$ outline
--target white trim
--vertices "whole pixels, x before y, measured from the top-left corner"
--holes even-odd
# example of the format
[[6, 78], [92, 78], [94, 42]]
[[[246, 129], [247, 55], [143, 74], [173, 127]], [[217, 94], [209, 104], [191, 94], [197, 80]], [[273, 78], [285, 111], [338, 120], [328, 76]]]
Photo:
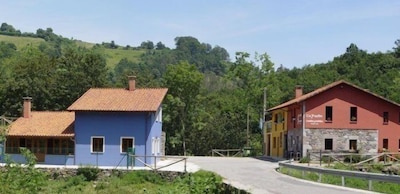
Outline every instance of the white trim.
[[123, 144], [122, 140], [125, 139], [132, 139], [132, 148], [135, 148], [135, 137], [131, 136], [121, 136], [120, 139], [120, 153], [125, 153], [127, 152], [123, 152], [122, 149], [122, 142]]
[[152, 145], [151, 149], [152, 151], [152, 155], [155, 155], [155, 151], [156, 153], [155, 148], [155, 137], [152, 137], [152, 141], [151, 145]]
[[156, 121], [158, 122], [162, 122], [162, 107], [161, 105], [158, 109], [157, 113], [156, 114]]
[[[105, 151], [105, 136], [91, 136], [91, 138], [90, 149], [91, 153], [104, 153]], [[96, 138], [102, 138], [103, 140], [103, 151], [101, 152], [93, 152], [93, 139]]]

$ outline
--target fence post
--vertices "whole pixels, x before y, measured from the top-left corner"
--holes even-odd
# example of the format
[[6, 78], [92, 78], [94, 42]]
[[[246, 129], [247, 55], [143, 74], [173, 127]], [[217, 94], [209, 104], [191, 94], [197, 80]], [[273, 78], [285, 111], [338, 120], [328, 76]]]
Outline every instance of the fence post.
[[156, 163], [157, 163], [156, 160], [156, 156], [154, 156], [154, 170], [157, 171], [157, 169], [156, 166], [157, 168]]
[[320, 161], [320, 167], [322, 164], [322, 150], [320, 150], [320, 155], [319, 153]]
[[345, 177], [343, 176], [341, 178], [343, 188], [345, 185]]
[[372, 180], [370, 178], [368, 181], [368, 188], [371, 192], [372, 190]]
[[187, 163], [185, 162], [187, 162], [187, 158], [184, 158], [184, 170], [185, 174], [187, 171], [186, 167]]

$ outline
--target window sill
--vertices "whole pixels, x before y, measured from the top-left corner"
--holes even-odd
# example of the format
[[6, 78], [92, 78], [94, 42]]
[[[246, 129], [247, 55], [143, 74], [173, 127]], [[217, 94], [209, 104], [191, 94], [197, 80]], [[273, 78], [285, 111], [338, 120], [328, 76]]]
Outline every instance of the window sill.
[[332, 123], [332, 120], [325, 120], [325, 123]]
[[383, 122], [383, 125], [388, 125], [388, 122]]
[[91, 152], [91, 154], [104, 154], [104, 152]]
[[357, 121], [350, 121], [350, 124], [357, 124]]

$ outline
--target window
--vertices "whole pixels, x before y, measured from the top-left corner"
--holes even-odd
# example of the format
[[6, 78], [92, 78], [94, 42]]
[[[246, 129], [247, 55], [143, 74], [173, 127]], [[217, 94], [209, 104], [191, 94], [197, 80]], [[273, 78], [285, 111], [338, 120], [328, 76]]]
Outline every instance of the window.
[[350, 121], [357, 121], [357, 107], [350, 107]]
[[332, 106], [326, 106], [325, 111], [325, 118], [326, 116], [325, 120], [329, 122], [330, 120], [331, 122], [333, 118], [332, 115], [332, 110], [333, 112]]
[[273, 148], [276, 148], [276, 137], [273, 137]]
[[325, 139], [325, 150], [332, 150], [333, 148], [333, 139]]
[[388, 139], [384, 138], [386, 139], [383, 139], [383, 149], [386, 149], [387, 151], [388, 147], [388, 142], [389, 144]]
[[156, 121], [158, 122], [162, 122], [162, 108], [160, 105], [160, 109], [159, 107], [157, 114], [156, 112]]
[[400, 121], [400, 111], [399, 113], [399, 123]]
[[399, 143], [398, 148], [400, 152], [400, 140], [399, 138]]
[[104, 137], [98, 137], [96, 136], [91, 138], [91, 152], [99, 152], [103, 153], [104, 151]]
[[47, 154], [62, 155], [70, 154], [74, 154], [74, 143], [72, 140], [68, 139], [48, 139], [47, 142]]
[[280, 140], [279, 144], [280, 142], [280, 146], [281, 148], [283, 144], [282, 139], [283, 141], [283, 135], [281, 131], [280, 136]]
[[7, 138], [6, 143], [6, 153], [19, 153], [19, 147], [18, 142], [19, 144], [19, 139], [15, 138]]
[[389, 113], [387, 112], [383, 112], [383, 123], [387, 124], [389, 120]]
[[349, 140], [349, 150], [357, 150], [357, 140]]
[[128, 148], [134, 148], [134, 138], [132, 137], [121, 137], [121, 144], [120, 151], [121, 153], [125, 153], [128, 152]]
[[153, 137], [152, 140], [152, 154], [154, 155], [158, 155], [160, 152], [160, 138], [158, 137]]

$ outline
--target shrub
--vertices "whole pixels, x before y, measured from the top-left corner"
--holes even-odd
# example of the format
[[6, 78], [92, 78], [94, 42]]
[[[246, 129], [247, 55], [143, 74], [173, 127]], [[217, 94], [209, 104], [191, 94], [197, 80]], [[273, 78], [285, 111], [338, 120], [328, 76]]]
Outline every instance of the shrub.
[[299, 163], [306, 163], [310, 162], [310, 158], [308, 157], [302, 157], [299, 161]]
[[128, 184], [137, 183], [143, 183], [148, 182], [158, 184], [163, 182], [164, 181], [160, 175], [155, 172], [151, 171], [142, 170], [140, 171], [135, 171], [128, 173], [123, 176], [122, 180]]
[[333, 162], [333, 159], [329, 156], [325, 156], [327, 155], [323, 156], [321, 160], [323, 161], [321, 162], [328, 163]]
[[0, 178], [2, 185], [0, 188], [0, 193], [38, 193], [41, 191], [42, 187], [46, 185], [46, 176], [43, 172], [39, 170], [34, 167], [36, 163], [34, 154], [31, 153], [28, 149], [24, 148], [20, 148], [20, 152], [25, 158], [27, 162], [27, 166], [23, 166], [10, 160], [8, 156], [6, 159], [7, 163], [5, 167], [5, 172], [0, 172]]
[[81, 175], [85, 178], [86, 181], [93, 181], [97, 179], [100, 171], [98, 168], [88, 166], [86, 167], [79, 167], [77, 170], [77, 174], [78, 176]]
[[351, 163], [357, 163], [361, 161], [361, 156], [359, 155], [349, 155], [351, 156], [346, 156], [344, 160], [344, 162]]

